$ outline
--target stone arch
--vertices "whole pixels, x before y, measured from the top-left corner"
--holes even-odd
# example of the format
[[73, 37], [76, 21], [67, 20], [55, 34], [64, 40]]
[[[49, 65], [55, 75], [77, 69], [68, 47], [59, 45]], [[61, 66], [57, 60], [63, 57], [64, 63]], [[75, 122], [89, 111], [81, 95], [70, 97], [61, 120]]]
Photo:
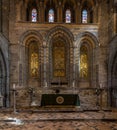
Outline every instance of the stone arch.
[[57, 26], [53, 28], [47, 33], [46, 38], [46, 42], [49, 43], [53, 36], [54, 38], [55, 35], [58, 36], [64, 37], [65, 36], [68, 40], [70, 44], [70, 48], [71, 47], [73, 46], [74, 36], [73, 35], [70, 31], [70, 30], [62, 26]]
[[76, 36], [76, 41], [74, 46], [76, 47], [75, 54], [75, 61], [77, 73], [76, 76], [78, 78], [77, 81], [78, 83], [79, 81], [83, 82], [83, 80], [80, 80], [79, 73], [80, 75], [79, 67], [80, 69], [80, 47], [81, 49], [82, 45], [86, 45], [85, 46], [88, 50], [88, 54], [90, 58], [88, 59], [90, 59], [89, 64], [89, 75], [90, 73], [89, 77], [90, 76], [86, 81], [87, 81], [87, 85], [91, 85], [92, 87], [92, 84], [96, 84], [97, 86], [98, 82], [94, 78], [96, 75], [96, 71], [98, 71], [93, 69], [96, 68], [97, 63], [98, 64], [96, 59], [97, 59], [96, 51], [97, 52], [98, 52], [99, 46], [98, 40], [97, 40], [96, 36], [95, 36], [92, 34], [88, 32], [84, 32], [79, 34]]
[[20, 38], [20, 40], [19, 41], [24, 45], [26, 42], [27, 41], [32, 38], [33, 39], [37, 40], [35, 39], [37, 39], [41, 45], [43, 42], [43, 38], [41, 34], [37, 31], [33, 30], [29, 30], [25, 32], [24, 32]]
[[111, 106], [116, 107], [117, 107], [117, 96], [114, 95], [117, 95], [117, 71], [116, 73], [117, 67], [117, 36], [115, 36], [112, 40], [109, 45], [109, 52], [108, 67], [108, 79], [109, 93], [109, 102], [108, 102]]
[[[53, 41], [57, 41], [57, 38], [59, 42], [60, 41], [65, 44], [66, 52], [66, 63], [65, 61], [66, 69], [66, 77], [61, 79], [63, 83], [64, 82], [67, 82], [67, 86], [68, 85], [70, 84], [69, 80], [70, 82], [70, 75], [72, 78], [73, 66], [73, 61], [71, 60], [74, 60], [70, 57], [73, 57], [73, 42], [74, 38], [72, 33], [67, 29], [65, 27], [59, 26], [55, 26], [57, 27], [52, 28], [48, 33], [46, 37], [46, 41], [47, 53], [51, 55], [48, 55], [48, 62], [49, 60], [48, 68], [51, 68], [49, 73], [50, 74], [49, 77], [50, 83], [52, 80], [52, 54], [51, 56], [52, 52], [52, 49]], [[57, 83], [58, 78], [56, 81]]]
[[8, 107], [10, 105], [9, 102], [9, 69], [8, 65], [9, 67], [8, 58], [8, 41], [3, 37], [5, 36], [0, 35], [0, 90], [1, 94], [3, 97], [3, 105], [4, 107]]
[[[40, 33], [37, 31], [29, 30], [31, 31], [28, 31], [22, 34], [22, 36], [21, 36], [19, 45], [21, 49], [20, 48], [20, 52], [22, 55], [22, 59], [19, 60], [23, 63], [21, 63], [24, 69], [25, 68], [26, 68], [24, 72], [21, 73], [25, 73], [22, 75], [26, 75], [25, 85], [28, 85], [30, 88], [31, 84], [32, 86], [34, 85], [35, 87], [40, 86], [41, 78], [41, 76], [42, 72], [41, 74], [42, 69], [41, 71], [42, 67], [41, 66], [42, 62], [41, 58], [43, 54], [43, 39]], [[39, 58], [38, 56], [39, 62], [38, 60], [39, 64], [38, 71], [39, 76], [36, 78], [32, 78], [29, 73], [30, 72], [29, 69], [29, 46], [31, 42], [35, 42], [37, 44], [38, 48], [38, 54]]]
[[99, 42], [96, 36], [93, 34], [89, 32], [83, 32], [79, 34], [76, 36], [76, 41], [75, 46], [79, 48], [80, 44], [81, 46], [81, 41], [85, 39], [89, 41], [95, 49], [95, 47], [99, 47]]

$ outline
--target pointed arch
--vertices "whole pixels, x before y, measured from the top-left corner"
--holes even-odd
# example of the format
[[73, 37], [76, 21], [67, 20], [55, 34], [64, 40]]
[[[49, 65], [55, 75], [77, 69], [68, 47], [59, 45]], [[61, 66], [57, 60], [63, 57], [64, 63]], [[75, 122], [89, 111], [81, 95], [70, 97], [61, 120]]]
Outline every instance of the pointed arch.
[[[97, 52], [99, 48], [99, 44], [97, 39], [96, 36], [91, 33], [87, 32], [83, 32], [79, 34], [77, 35], [79, 36], [77, 36], [75, 45], [76, 49], [76, 54], [79, 54], [74, 58], [76, 58], [78, 71], [77, 74], [79, 84], [84, 84], [84, 86], [88, 87], [92, 85], [94, 88], [93, 84], [97, 85], [98, 83], [96, 79], [94, 79], [94, 77], [98, 71], [98, 65], [97, 60], [98, 56], [96, 52]], [[95, 68], [97, 69], [94, 69]]]
[[33, 30], [29, 30], [25, 32], [24, 32], [19, 39], [20, 43], [24, 45], [25, 45], [26, 41], [31, 38], [34, 38], [38, 40], [41, 45], [43, 42], [43, 37], [40, 33], [40, 32]]
[[56, 7], [57, 1], [53, 1], [53, 0], [52, 1], [48, 0], [43, 2], [45, 3], [45, 21], [50, 23], [57, 22], [57, 8]]
[[20, 63], [23, 68], [26, 68], [25, 71], [22, 71], [22, 74], [21, 73], [19, 74], [22, 75], [23, 85], [24, 84], [29, 87], [33, 86], [35, 84], [37, 85], [34, 87], [38, 87], [41, 86], [41, 81], [42, 75], [41, 70], [42, 72], [41, 68], [41, 64], [43, 64], [41, 60], [41, 53], [43, 50], [42, 46], [43, 42], [43, 38], [39, 32], [37, 31], [29, 30], [31, 31], [28, 31], [23, 34], [22, 35], [20, 43], [20, 48], [23, 48], [21, 49], [20, 50], [20, 54], [21, 54], [24, 56], [20, 58]]
[[69, 0], [65, 0], [64, 2], [63, 0], [63, 6], [64, 4], [63, 9], [63, 22], [68, 23], [74, 23], [75, 21], [75, 11], [74, 6], [75, 8], [75, 2], [71, 0], [67, 1]]
[[71, 31], [67, 28], [63, 26], [55, 26], [54, 28], [50, 29], [45, 38], [46, 38], [45, 41], [46, 39], [46, 43], [50, 42], [51, 38], [55, 35], [60, 34], [57, 36], [60, 36], [64, 38], [63, 36], [64, 36], [69, 40], [70, 46], [71, 48], [73, 46], [74, 36]]
[[48, 32], [46, 39], [47, 41], [46, 40], [48, 50], [48, 54], [51, 54], [49, 55], [48, 56], [49, 64], [48, 68], [49, 68], [49, 81], [51, 85], [55, 83], [58, 83], [60, 79], [61, 81], [59, 82], [61, 82], [65, 85], [69, 86], [70, 82], [69, 78], [72, 77], [72, 72], [73, 67], [71, 63], [71, 57], [73, 57], [73, 40], [74, 38], [71, 32], [66, 29], [67, 28], [60, 26], [58, 26], [53, 28]]
[[82, 42], [80, 42], [84, 39], [88, 39], [86, 40], [90, 41], [91, 45], [92, 43], [93, 48], [96, 48], [100, 46], [99, 43], [98, 38], [96, 37], [97, 36], [89, 32], [82, 32], [80, 33], [76, 36], [76, 41], [75, 46], [77, 46], [79, 48], [80, 47]]

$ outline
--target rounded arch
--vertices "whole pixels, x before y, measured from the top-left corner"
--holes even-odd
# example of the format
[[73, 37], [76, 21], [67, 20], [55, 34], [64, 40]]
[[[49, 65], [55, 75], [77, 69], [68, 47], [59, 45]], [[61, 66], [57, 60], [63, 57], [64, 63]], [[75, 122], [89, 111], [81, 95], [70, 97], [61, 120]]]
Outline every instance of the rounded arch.
[[[86, 80], [87, 84], [86, 83], [87, 87], [91, 85], [91, 86], [95, 87], [94, 86], [93, 84], [97, 85], [97, 81], [94, 78], [96, 74], [95, 70], [94, 69], [98, 63], [96, 62], [99, 61], [95, 59], [98, 59], [98, 55], [95, 53], [98, 51], [99, 47], [99, 43], [95, 35], [89, 32], [82, 32], [76, 36], [76, 41], [74, 46], [76, 47], [76, 55], [77, 53], [76, 57], [78, 70], [77, 78], [78, 76], [79, 80], [78, 82], [82, 82], [82, 84], [84, 80], [85, 82]], [[81, 69], [80, 65], [81, 61], [80, 63], [81, 57], [82, 55], [87, 55], [87, 70], [88, 74], [87, 73], [88, 77], [86, 78], [80, 78], [80, 67]], [[85, 47], [87, 51], [87, 54], [84, 52], [86, 51], [82, 51], [81, 53], [81, 48], [84, 47]]]
[[[41, 65], [43, 61], [42, 62], [41, 58], [43, 51], [43, 38], [41, 34], [37, 31], [33, 30], [30, 30], [25, 32], [21, 35], [19, 42], [20, 49], [19, 54], [20, 52], [20, 62], [22, 67], [26, 68], [25, 71], [22, 71], [22, 75], [26, 75], [25, 80], [22, 84], [24, 84], [29, 87], [32, 85], [33, 87], [35, 83], [35, 87], [40, 86], [41, 86], [41, 81], [42, 75], [41, 70], [42, 72], [41, 68], [42, 69]], [[33, 62], [37, 64], [37, 67], [36, 65], [32, 66], [31, 65], [32, 61]], [[34, 57], [36, 61], [33, 60], [33, 56], [36, 56]], [[32, 77], [32, 73], [36, 73], [33, 75]], [[34, 68], [36, 67], [36, 69]], [[38, 70], [36, 71], [34, 70]], [[38, 73], [36, 72], [38, 71]]]
[[[56, 83], [60, 80], [67, 86], [69, 86], [70, 82], [70, 76], [73, 77], [71, 71], [73, 71], [72, 58], [70, 57], [73, 57], [73, 44], [74, 38], [72, 33], [66, 28], [62, 26], [57, 26], [53, 28], [48, 32], [48, 34], [46, 36], [46, 44], [45, 46], [47, 47], [48, 55], [49, 53], [48, 58], [49, 62], [48, 66], [49, 70], [49, 82], [51, 85], [55, 82]], [[53, 76], [53, 71], [57, 69], [53, 68], [53, 66], [56, 64], [54, 61], [56, 61], [53, 59], [58, 59], [57, 57], [58, 55], [59, 59], [57, 62], [61, 62], [62, 59], [64, 73], [65, 75], [61, 78], [59, 80], [59, 76]], [[61, 68], [61, 67], [59, 68], [61, 72], [63, 72]], [[55, 51], [57, 48], [57, 52]], [[55, 57], [57, 58], [54, 58]]]
[[39, 42], [42, 46], [43, 40], [43, 38], [41, 34], [37, 31], [30, 30], [25, 32], [24, 32], [20, 38], [19, 42], [20, 41], [24, 46], [26, 42], [32, 40], [30, 39], [35, 40], [39, 41]]
[[[74, 37], [72, 33], [71, 34], [70, 30], [62, 26], [57, 26], [53, 28], [48, 32], [48, 34], [46, 36], [46, 42], [49, 43], [50, 43], [51, 39], [54, 37], [62, 37], [62, 38], [67, 40], [68, 42], [69, 40], [70, 46], [71, 48], [73, 45]], [[48, 43], [47, 45], [49, 45]]]
[[79, 34], [76, 36], [76, 41], [75, 46], [79, 48], [81, 46], [82, 42], [82, 41], [86, 40], [91, 43], [93, 48], [98, 47], [99, 47], [99, 42], [96, 36], [93, 34], [89, 32], [83, 32]]

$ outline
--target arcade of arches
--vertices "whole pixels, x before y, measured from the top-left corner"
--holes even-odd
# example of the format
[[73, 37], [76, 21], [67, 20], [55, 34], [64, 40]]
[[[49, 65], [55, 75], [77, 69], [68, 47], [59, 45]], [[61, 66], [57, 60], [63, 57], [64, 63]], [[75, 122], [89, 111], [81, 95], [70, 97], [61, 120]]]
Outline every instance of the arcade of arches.
[[12, 91], [14, 86], [17, 91], [16, 99], [17, 101], [17, 107], [30, 106], [32, 102], [39, 107], [41, 99], [41, 94], [48, 93], [50, 94], [55, 92], [56, 87], [63, 94], [71, 94], [75, 93], [79, 95], [81, 108], [84, 109], [94, 109], [99, 106], [104, 107], [117, 107], [117, 35], [117, 4], [116, 0], [1, 0], [0, 3], [0, 93], [3, 97], [3, 107], [11, 107], [13, 104], [13, 97]]

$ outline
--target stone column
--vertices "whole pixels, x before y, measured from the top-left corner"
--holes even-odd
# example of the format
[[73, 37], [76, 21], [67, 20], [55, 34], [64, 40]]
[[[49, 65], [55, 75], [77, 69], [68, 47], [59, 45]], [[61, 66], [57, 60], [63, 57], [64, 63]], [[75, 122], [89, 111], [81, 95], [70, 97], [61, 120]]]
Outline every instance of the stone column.
[[97, 23], [98, 21], [98, 4], [96, 4], [93, 9], [93, 23]]
[[108, 26], [109, 28], [109, 23], [106, 21], [109, 21], [108, 12], [108, 6], [106, 2], [107, 1], [102, 1], [99, 6], [100, 6], [99, 17], [99, 43], [100, 41], [99, 46], [100, 44], [99, 53], [99, 82], [107, 82], [107, 61], [108, 47], [109, 37], [109, 32], [108, 34], [109, 30]]
[[39, 14], [38, 12], [39, 16], [39, 22], [43, 23], [45, 18], [45, 13], [44, 6], [44, 2], [41, 1], [40, 3]]
[[[27, 4], [25, 3], [24, 6], [22, 5], [21, 7], [22, 7], [20, 11], [21, 11], [21, 14], [20, 15], [21, 15], [21, 19], [22, 19], [22, 21], [27, 21], [27, 17], [28, 17], [28, 20], [31, 21], [31, 14], [29, 14], [29, 16], [27, 16], [28, 14], [27, 14]], [[30, 12], [29, 12], [30, 13]]]
[[18, 44], [12, 43], [10, 43], [9, 50], [10, 55], [9, 55], [10, 69], [10, 80], [11, 82], [10, 83], [11, 87], [13, 83], [16, 83], [17, 84], [19, 80], [18, 79], [18, 66], [19, 56], [18, 51], [17, 47], [18, 49]]
[[79, 10], [78, 9], [79, 13], [78, 11], [79, 14], [78, 17], [79, 15], [78, 19], [78, 23], [81, 23], [82, 21], [82, 14], [81, 5], [78, 6]]
[[2, 30], [2, 0], [0, 2], [0, 33]]
[[75, 87], [78, 87], [77, 80], [78, 82], [78, 51], [76, 46], [75, 45], [74, 43], [74, 57], [73, 55], [74, 62], [73, 73], [74, 71], [73, 78], [75, 82]]
[[114, 32], [116, 35], [117, 31], [117, 6], [115, 6], [114, 11], [114, 17], [113, 15], [114, 19]]
[[47, 65], [48, 61], [47, 56], [47, 48], [46, 41], [43, 41], [43, 80], [44, 78], [43, 82], [42, 87], [48, 87], [48, 80], [47, 77], [48, 79], [47, 72]]
[[62, 5], [61, 1], [59, 1], [57, 11], [57, 17], [58, 15], [57, 20], [58, 22], [62, 22], [62, 16], [63, 14], [62, 9]]
[[75, 18], [75, 22], [78, 23], [79, 23], [80, 13], [80, 3], [77, 3], [75, 10], [75, 15], [76, 13]]

